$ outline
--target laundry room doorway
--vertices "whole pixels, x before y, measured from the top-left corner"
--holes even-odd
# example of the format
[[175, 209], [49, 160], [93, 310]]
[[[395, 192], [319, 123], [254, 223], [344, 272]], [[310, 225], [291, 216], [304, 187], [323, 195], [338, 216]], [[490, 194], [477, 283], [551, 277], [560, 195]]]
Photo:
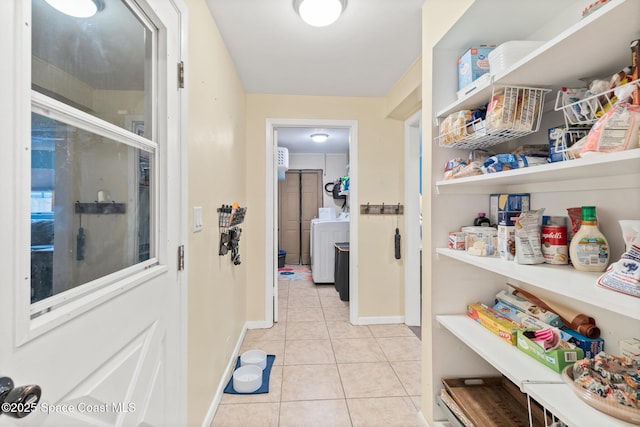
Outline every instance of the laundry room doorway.
[[311, 265], [310, 239], [311, 220], [318, 215], [318, 211], [322, 204], [322, 170], [299, 169], [286, 171], [284, 180], [278, 180], [278, 220], [279, 224], [278, 243], [279, 250], [285, 252], [285, 265]]
[[[318, 151], [297, 154], [315, 154], [299, 162], [287, 166], [291, 171], [313, 169], [322, 170], [322, 186], [320, 192], [322, 199], [321, 207], [335, 207], [336, 214], [348, 211], [350, 206], [357, 206], [358, 183], [357, 176], [357, 120], [298, 119], [266, 119], [266, 198], [268, 205], [265, 220], [266, 229], [265, 288], [265, 321], [278, 322], [278, 264], [281, 241], [280, 234], [280, 180], [285, 180], [285, 173], [279, 166], [281, 159], [281, 149], [282, 135], [289, 130], [306, 130], [308, 140], [312, 134], [331, 133], [332, 129], [346, 135], [347, 146], [343, 157], [346, 159], [340, 167], [333, 169], [333, 153], [320, 151], [318, 142], [315, 148], [309, 144], [307, 151], [313, 149]], [[350, 247], [349, 268], [349, 319], [352, 324], [358, 324], [358, 275], [357, 264], [358, 218], [356, 214], [350, 219], [349, 236]], [[322, 190], [328, 182], [333, 183], [345, 175], [349, 176], [349, 189], [346, 198], [336, 199], [326, 191]], [[311, 218], [317, 217], [319, 213], [316, 208]]]

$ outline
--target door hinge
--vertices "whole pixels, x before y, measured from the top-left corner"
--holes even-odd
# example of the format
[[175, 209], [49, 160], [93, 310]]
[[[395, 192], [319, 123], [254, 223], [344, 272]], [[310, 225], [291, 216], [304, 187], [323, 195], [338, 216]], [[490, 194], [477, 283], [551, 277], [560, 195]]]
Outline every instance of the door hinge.
[[178, 248], [178, 263], [177, 268], [178, 266], [178, 271], [180, 271], [184, 270], [184, 245], [180, 245]]
[[178, 87], [180, 88], [184, 88], [184, 63], [185, 62], [181, 61], [177, 63], [178, 69]]

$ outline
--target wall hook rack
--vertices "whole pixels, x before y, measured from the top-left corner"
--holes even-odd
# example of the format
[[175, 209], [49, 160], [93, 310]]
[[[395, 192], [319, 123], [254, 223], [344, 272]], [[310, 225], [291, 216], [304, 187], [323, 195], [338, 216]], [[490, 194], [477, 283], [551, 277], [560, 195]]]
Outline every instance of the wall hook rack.
[[100, 202], [94, 201], [96, 202], [82, 203], [78, 201], [75, 204], [75, 213], [80, 214], [124, 214], [126, 211], [126, 204], [124, 203], [109, 202], [107, 203]]
[[399, 203], [395, 204], [387, 204], [383, 203], [378, 205], [373, 205], [369, 203], [365, 205], [360, 205], [360, 214], [367, 215], [404, 215], [404, 205]]

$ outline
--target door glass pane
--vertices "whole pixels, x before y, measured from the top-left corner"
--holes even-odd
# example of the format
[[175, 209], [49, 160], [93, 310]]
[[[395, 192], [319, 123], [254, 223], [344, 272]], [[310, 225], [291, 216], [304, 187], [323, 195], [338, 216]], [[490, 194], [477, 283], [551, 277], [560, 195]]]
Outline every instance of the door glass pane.
[[154, 246], [151, 241], [151, 196], [153, 188], [152, 172], [155, 161], [153, 149], [140, 149], [92, 133], [36, 113], [32, 113], [31, 222], [31, 302], [36, 302], [154, 257]]
[[[55, 9], [44, 0], [32, 0], [32, 88], [36, 91], [111, 123], [151, 138], [151, 85], [152, 31], [122, 0], [99, 0], [102, 6], [94, 16], [86, 18], [78, 18], [67, 15]], [[139, 117], [137, 122], [146, 125], [132, 130], [131, 116]], [[71, 4], [77, 0], [68, 0]]]

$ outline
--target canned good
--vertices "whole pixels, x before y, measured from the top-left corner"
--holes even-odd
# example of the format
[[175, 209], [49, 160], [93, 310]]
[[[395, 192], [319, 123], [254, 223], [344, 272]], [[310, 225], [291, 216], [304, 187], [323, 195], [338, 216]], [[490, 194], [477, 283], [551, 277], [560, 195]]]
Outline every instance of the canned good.
[[541, 248], [545, 263], [554, 264], [568, 264], [569, 254], [568, 256], [567, 233], [567, 229], [565, 226], [549, 225], [543, 225], [541, 229]]

